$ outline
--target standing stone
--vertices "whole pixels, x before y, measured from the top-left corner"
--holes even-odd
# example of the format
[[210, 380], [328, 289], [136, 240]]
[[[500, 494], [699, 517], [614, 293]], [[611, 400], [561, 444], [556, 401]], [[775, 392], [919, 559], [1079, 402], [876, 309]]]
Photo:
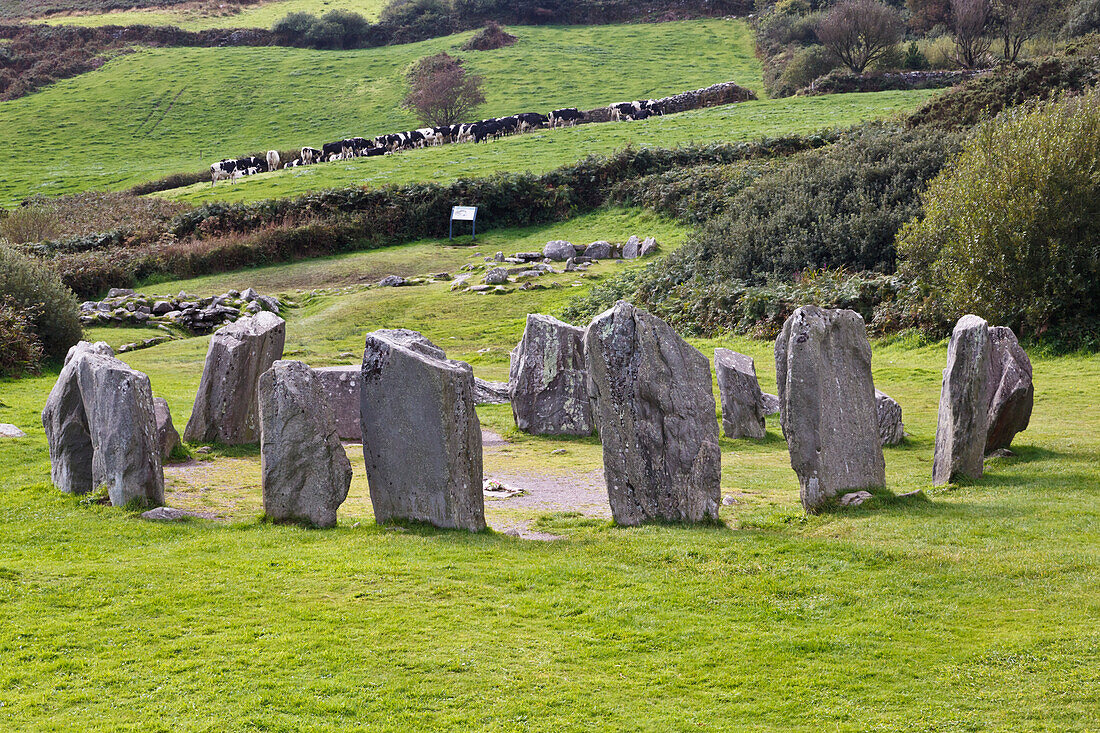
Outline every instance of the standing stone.
[[157, 443], [162, 462], [167, 460], [176, 446], [180, 444], [180, 436], [174, 427], [168, 403], [164, 398], [154, 398], [154, 411], [156, 423]]
[[427, 522], [441, 528], [461, 528], [477, 532], [485, 528], [482, 486], [483, 477], [481, 431], [474, 403], [475, 388], [472, 369], [468, 364], [446, 359], [444, 352], [415, 331], [375, 331], [366, 337], [361, 386], [361, 415], [364, 459], [376, 521], [409, 520]]
[[796, 310], [786, 321], [775, 346], [776, 369], [780, 404], [780, 421], [788, 446], [792, 466], [799, 479], [801, 501], [806, 512], [815, 513], [832, 498], [849, 492], [885, 486], [885, 463], [879, 435], [875, 395], [871, 371], [871, 351], [862, 317], [855, 311], [804, 306]]
[[261, 376], [258, 385], [258, 404], [261, 429], [261, 463], [264, 512], [274, 522], [302, 522], [318, 527], [336, 526], [337, 510], [347, 496], [352, 478], [351, 464], [340, 442], [333, 413], [318, 373], [299, 361], [279, 360]]
[[660, 319], [623, 301], [593, 319], [585, 335], [585, 353], [596, 422], [603, 446], [604, 469], [613, 520], [625, 526], [655, 520], [695, 522], [717, 518], [720, 498], [720, 460], [719, 437], [709, 360]]
[[1034, 390], [1032, 378], [1032, 364], [1010, 327], [990, 327], [991, 350], [990, 373], [990, 396], [988, 424], [985, 451], [987, 455], [999, 449], [1007, 449], [1017, 433], [1027, 429], [1034, 403]]
[[83, 494], [90, 492], [94, 487], [92, 481], [92, 444], [87, 417], [84, 410], [83, 401], [76, 376], [78, 366], [75, 362], [83, 353], [90, 353], [91, 344], [82, 341], [70, 349], [58, 378], [48, 397], [42, 413], [42, 421], [48, 442], [51, 464], [51, 482], [64, 493]]
[[647, 237], [641, 244], [639, 248], [639, 257], [647, 257], [658, 251], [658, 245], [654, 237]]
[[762, 393], [756, 375], [753, 358], [724, 348], [717, 348], [715, 352], [714, 362], [721, 401], [723, 433], [729, 438], [764, 438], [766, 434], [765, 425], [765, 413]]
[[623, 259], [633, 259], [639, 257], [641, 249], [641, 240], [635, 235], [631, 235], [623, 246], [622, 255]]
[[882, 445], [896, 445], [902, 442], [905, 435], [902, 417], [902, 410], [900, 404], [884, 393], [876, 389], [875, 393], [879, 432]]
[[594, 426], [588, 391], [584, 347], [584, 329], [570, 325], [548, 315], [528, 314], [521, 342], [511, 351], [510, 381], [512, 388], [512, 410], [517, 428], [535, 435], [590, 435]]
[[314, 370], [324, 392], [328, 406], [333, 413], [338, 437], [342, 440], [361, 440], [360, 407], [360, 399], [361, 365], [317, 367]]
[[974, 479], [982, 477], [984, 452], [987, 436], [989, 417], [990, 365], [992, 346], [987, 322], [976, 315], [964, 315], [954, 327], [948, 348], [947, 363], [943, 373], [933, 464], [933, 485], [948, 484], [961, 476]]
[[184, 439], [189, 442], [214, 442], [231, 445], [254, 443], [259, 439], [256, 388], [259, 378], [282, 355], [285, 341], [285, 320], [265, 311], [218, 329], [212, 337], [193, 410], [184, 432]]

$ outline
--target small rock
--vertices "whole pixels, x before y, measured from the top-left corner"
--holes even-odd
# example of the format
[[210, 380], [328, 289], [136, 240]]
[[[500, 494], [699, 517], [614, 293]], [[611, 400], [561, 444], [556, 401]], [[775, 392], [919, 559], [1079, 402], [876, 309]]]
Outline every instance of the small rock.
[[140, 515], [141, 519], [152, 521], [162, 521], [173, 522], [182, 521], [189, 517], [193, 516], [197, 517], [201, 515], [181, 509], [162, 506], [144, 512]]
[[563, 448], [559, 448], [551, 451], [551, 455], [564, 455], [568, 452]]
[[984, 457], [986, 461], [996, 458], [1006, 458], [1015, 456], [1014, 452], [1006, 448], [1002, 448], [993, 451]]
[[135, 294], [135, 291], [131, 289], [117, 288], [111, 288], [108, 293], [108, 298], [116, 298], [120, 297], [131, 296]]
[[497, 252], [496, 252], [493, 258], [496, 262], [503, 262], [505, 258], [504, 257], [504, 253], [499, 251]]
[[0, 437], [7, 438], [19, 438], [26, 437], [26, 433], [13, 424], [0, 423]]
[[490, 270], [484, 277], [484, 283], [488, 285], [496, 285], [506, 283], [508, 280], [508, 276], [507, 271], [503, 268], [498, 267]]
[[564, 268], [566, 272], [571, 272], [576, 270], [576, 263], [574, 258], [570, 258], [566, 260]]
[[842, 495], [838, 503], [842, 506], [858, 506], [873, 498], [872, 494], [866, 491], [857, 491]]
[[213, 450], [212, 446], [201, 446], [197, 448], [192, 452], [199, 454], [210, 454]]
[[896, 495], [896, 498], [911, 498], [923, 495], [923, 491], [919, 489]]
[[234, 296], [249, 302], [255, 301], [260, 295], [252, 288], [248, 288], [239, 294], [239, 296]]
[[727, 506], [733, 505], [738, 503], [737, 499], [731, 495], [724, 495], [722, 498], [722, 505]]
[[402, 277], [394, 275], [390, 275], [378, 282], [379, 286], [388, 287], [396, 287], [405, 285], [407, 281]]
[[649, 256], [657, 251], [658, 245], [654, 237], [647, 237], [640, 246], [639, 253], [639, 257], [645, 257]]

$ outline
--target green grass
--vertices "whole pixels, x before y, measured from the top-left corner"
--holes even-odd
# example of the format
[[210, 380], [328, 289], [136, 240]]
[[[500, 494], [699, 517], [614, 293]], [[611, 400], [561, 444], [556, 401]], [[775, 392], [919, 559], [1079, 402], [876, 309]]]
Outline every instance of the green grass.
[[386, 0], [278, 0], [249, 6], [234, 14], [221, 8], [198, 7], [156, 8], [88, 14], [55, 15], [40, 21], [54, 25], [71, 25], [93, 27], [108, 25], [170, 25], [194, 31], [216, 28], [233, 28], [252, 27], [269, 28], [278, 20], [293, 12], [307, 12], [318, 16], [333, 10], [344, 10], [357, 12], [369, 20], [377, 20]]
[[[314, 532], [259, 523], [258, 456], [250, 450], [219, 453], [170, 499], [226, 512], [232, 521], [151, 526], [116, 508], [83, 505], [49, 486], [49, 463], [38, 414], [57, 373], [0, 384], [0, 420], [25, 428], [28, 439], [0, 441], [0, 724], [3, 730], [371, 730], [483, 730], [1082, 731], [1099, 729], [1100, 631], [1100, 356], [1033, 357], [1037, 395], [1031, 426], [1015, 440], [1016, 457], [992, 461], [981, 481], [940, 491], [929, 486], [943, 345], [874, 344], [875, 384], [902, 403], [909, 441], [886, 452], [890, 491], [926, 490], [925, 500], [879, 499], [869, 508], [805, 518], [798, 505], [796, 482], [773, 418], [766, 441], [723, 441], [722, 488], [740, 502], [722, 509], [723, 527], [619, 527], [565, 513], [521, 515], [567, 540], [543, 545], [500, 535], [378, 528], [372, 521], [360, 456], [353, 455], [356, 478], [336, 530]], [[348, 362], [373, 328], [403, 326], [420, 329], [487, 378], [502, 378], [527, 311], [554, 312], [580, 287], [496, 295], [455, 294], [433, 285], [303, 296], [288, 316], [287, 355], [314, 363]], [[355, 271], [384, 272], [407, 258], [410, 269], [453, 269], [464, 252], [424, 241], [407, 247], [165, 285], [169, 290], [344, 285]], [[168, 399], [179, 426], [189, 413], [208, 340], [198, 337], [124, 355]], [[488, 471], [587, 472], [601, 463], [596, 441], [525, 438], [485, 455]], [[613, 238], [645, 227], [673, 248], [683, 230], [646, 214], [616, 209], [560, 224], [557, 233], [583, 242], [596, 228]], [[693, 342], [708, 355], [720, 344], [753, 355], [765, 390], [776, 386], [770, 343], [731, 337]], [[492, 233], [478, 250], [522, 248], [547, 236], [545, 228]], [[480, 408], [483, 425], [508, 432], [507, 407]], [[512, 516], [497, 502], [488, 502], [490, 517]]]
[[514, 46], [490, 52], [458, 52], [469, 33], [419, 43], [358, 51], [320, 51], [280, 48], [151, 49], [114, 58], [97, 71], [59, 82], [31, 96], [0, 103], [0, 130], [7, 145], [21, 154], [10, 158], [0, 185], [0, 204], [12, 205], [31, 193], [59, 194], [91, 189], [118, 189], [171, 173], [202, 170], [218, 159], [262, 150], [295, 148], [356, 135], [370, 136], [417, 126], [411, 114], [397, 107], [405, 92], [404, 72], [415, 59], [443, 50], [461, 54], [486, 81], [487, 102], [477, 113], [486, 116], [570, 106], [591, 108], [619, 100], [661, 96], [732, 79], [760, 91], [760, 67], [752, 52], [751, 34], [744, 21], [707, 20], [670, 23], [588, 27], [524, 27], [512, 29], [521, 40]]

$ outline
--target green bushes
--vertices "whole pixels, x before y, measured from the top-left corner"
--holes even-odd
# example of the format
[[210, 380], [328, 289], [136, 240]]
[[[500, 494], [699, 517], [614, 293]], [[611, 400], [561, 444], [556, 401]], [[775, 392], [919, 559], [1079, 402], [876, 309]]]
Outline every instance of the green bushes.
[[0, 356], [0, 376], [19, 376], [24, 373], [36, 371], [42, 359], [42, 346], [34, 331], [27, 311], [21, 307], [10, 297], [2, 296], [0, 300]]
[[909, 272], [942, 295], [954, 313], [972, 312], [994, 323], [1012, 326], [1019, 333], [1047, 336], [1070, 345], [1100, 345], [1100, 151], [1100, 91], [1093, 90], [1083, 96], [1056, 100], [1010, 110], [974, 129], [957, 161], [930, 185], [923, 197], [924, 217], [906, 228], [898, 240]]
[[63, 284], [55, 271], [44, 261], [25, 255], [8, 245], [0, 243], [0, 297], [7, 299], [9, 306], [22, 312], [40, 342], [46, 356], [52, 358], [62, 358], [69, 348], [79, 340], [81, 335], [77, 301], [71, 290]]

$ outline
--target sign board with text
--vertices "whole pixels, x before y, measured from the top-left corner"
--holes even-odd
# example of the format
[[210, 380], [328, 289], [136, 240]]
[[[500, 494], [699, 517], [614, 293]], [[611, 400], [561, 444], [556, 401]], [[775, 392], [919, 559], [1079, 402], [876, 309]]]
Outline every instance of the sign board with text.
[[449, 228], [449, 239], [453, 239], [453, 225], [455, 221], [467, 221], [471, 222], [472, 228], [472, 237], [476, 242], [476, 225], [477, 211], [478, 207], [474, 206], [453, 206], [450, 219]]

